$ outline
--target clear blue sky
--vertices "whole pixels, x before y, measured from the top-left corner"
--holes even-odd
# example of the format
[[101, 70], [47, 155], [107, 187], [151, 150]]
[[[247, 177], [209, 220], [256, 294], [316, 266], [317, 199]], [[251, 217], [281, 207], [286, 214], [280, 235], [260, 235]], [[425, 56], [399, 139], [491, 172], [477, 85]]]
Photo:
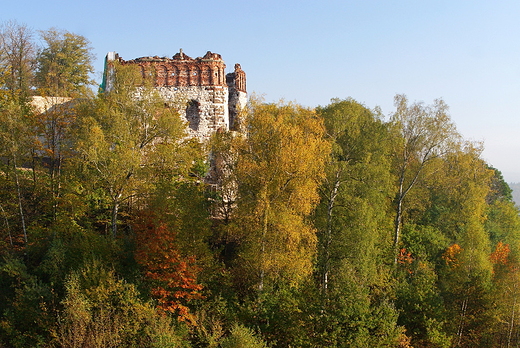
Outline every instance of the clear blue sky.
[[383, 1], [367, 0], [275, 1], [271, 0], [179, 1], [166, 0], [88, 1], [18, 1], [3, 2], [0, 21], [15, 20], [38, 31], [54, 27], [83, 35], [90, 40], [97, 58], [95, 65], [100, 79], [104, 56], [109, 51], [117, 51], [125, 60], [149, 55], [172, 56], [181, 48], [192, 57], [202, 56], [208, 50], [221, 54], [230, 71], [235, 63], [240, 63], [247, 74], [248, 91], [263, 95], [267, 101], [292, 100], [307, 106], [327, 105], [331, 98], [353, 98], [371, 108], [379, 105], [385, 114], [393, 112], [393, 95], [403, 93], [411, 99], [431, 104], [435, 98], [443, 98], [450, 107], [451, 116], [461, 133], [468, 139], [484, 141], [485, 149], [483, 156], [490, 164], [501, 170], [507, 182], [520, 182], [520, 69], [520, 1], [459, 0], [441, 1], [417, 0]]

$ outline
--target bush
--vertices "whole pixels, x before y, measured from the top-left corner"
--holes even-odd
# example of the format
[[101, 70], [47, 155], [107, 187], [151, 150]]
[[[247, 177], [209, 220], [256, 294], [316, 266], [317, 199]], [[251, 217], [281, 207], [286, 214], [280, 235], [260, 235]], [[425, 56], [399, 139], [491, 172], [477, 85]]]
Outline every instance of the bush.
[[112, 270], [107, 270], [96, 261], [82, 270], [71, 275], [66, 283], [66, 296], [62, 303], [64, 308], [60, 315], [60, 319], [58, 327], [58, 342], [60, 347], [104, 347], [183, 347], [183, 336], [170, 317], [158, 313], [150, 303], [142, 301], [135, 286], [117, 278]]
[[267, 348], [266, 344], [261, 338], [256, 335], [254, 331], [242, 325], [238, 324], [234, 324], [228, 337], [222, 340], [221, 344], [221, 348]]

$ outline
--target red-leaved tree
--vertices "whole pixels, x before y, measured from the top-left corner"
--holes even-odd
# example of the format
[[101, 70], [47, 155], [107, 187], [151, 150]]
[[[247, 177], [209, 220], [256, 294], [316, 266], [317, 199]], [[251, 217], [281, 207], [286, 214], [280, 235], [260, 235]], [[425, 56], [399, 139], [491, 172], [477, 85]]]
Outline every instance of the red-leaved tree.
[[196, 264], [194, 257], [183, 257], [175, 242], [176, 234], [152, 211], [142, 211], [136, 219], [133, 225], [136, 236], [136, 246], [135, 257], [137, 261], [143, 268], [145, 277], [151, 282], [151, 295], [158, 301], [158, 308], [166, 312], [176, 313], [180, 320], [192, 323], [193, 319], [186, 304], [191, 300], [202, 298], [201, 291], [203, 287], [197, 283], [197, 275], [200, 269]]

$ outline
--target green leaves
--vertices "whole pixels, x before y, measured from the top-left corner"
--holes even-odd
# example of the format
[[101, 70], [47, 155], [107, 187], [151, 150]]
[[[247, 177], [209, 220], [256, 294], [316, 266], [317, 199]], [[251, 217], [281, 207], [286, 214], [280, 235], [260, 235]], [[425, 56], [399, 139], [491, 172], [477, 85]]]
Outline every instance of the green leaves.
[[315, 252], [316, 238], [314, 229], [308, 222], [307, 218], [317, 204], [319, 198], [317, 188], [324, 174], [324, 164], [328, 155], [329, 145], [323, 138], [324, 129], [321, 121], [312, 110], [291, 104], [285, 105], [253, 103], [246, 120], [246, 135], [237, 146], [237, 158], [234, 176], [238, 187], [234, 218], [238, 225], [230, 231], [233, 237], [243, 241], [241, 256], [245, 262], [244, 264], [255, 276], [254, 280], [260, 289], [266, 284], [274, 284], [278, 282], [296, 284], [310, 274], [312, 258]]
[[392, 193], [392, 178], [390, 165], [391, 139], [388, 127], [370, 110], [353, 100], [335, 100], [329, 106], [318, 108], [318, 113], [324, 118], [327, 139], [332, 143], [332, 154], [327, 163], [326, 170], [326, 177], [320, 188], [321, 202], [316, 213], [316, 225], [318, 229], [319, 247], [318, 264], [323, 290], [327, 288], [345, 263], [359, 270], [363, 276], [373, 281], [377, 278], [378, 268], [382, 265], [384, 252], [381, 247], [387, 243], [387, 231], [389, 219], [388, 200]]
[[61, 347], [75, 347], [79, 346], [100, 347], [140, 347], [144, 346], [157, 347], [179, 347], [182, 343], [181, 335], [177, 334], [175, 326], [169, 319], [158, 314], [150, 303], [141, 300], [135, 286], [118, 278], [112, 270], [107, 270], [97, 261], [80, 270], [72, 273], [66, 284], [66, 295], [62, 303], [63, 309], [60, 313], [57, 334], [57, 340]]
[[41, 36], [47, 46], [40, 50], [36, 59], [38, 68], [36, 74], [36, 84], [40, 95], [50, 96], [71, 97], [75, 97], [90, 94], [89, 88], [95, 83], [90, 76], [94, 71], [92, 64], [94, 57], [91, 51], [90, 42], [83, 36], [71, 33], [67, 31], [61, 31], [54, 28], [45, 31], [41, 31]]
[[[127, 88], [117, 89], [112, 92], [103, 94], [92, 100], [87, 100], [79, 107], [78, 123], [74, 149], [81, 154], [81, 158], [76, 159], [78, 167], [82, 168], [85, 176], [85, 186], [93, 189], [102, 188], [110, 199], [112, 234], [116, 236], [120, 204], [131, 198], [135, 200], [143, 199], [153, 188], [156, 181], [166, 177], [170, 179], [187, 176], [194, 160], [198, 155], [192, 143], [182, 141], [184, 126], [176, 112], [166, 107], [153, 88], [141, 87], [140, 97], [135, 96], [136, 90]], [[132, 67], [117, 66], [117, 83], [128, 86], [139, 72]]]

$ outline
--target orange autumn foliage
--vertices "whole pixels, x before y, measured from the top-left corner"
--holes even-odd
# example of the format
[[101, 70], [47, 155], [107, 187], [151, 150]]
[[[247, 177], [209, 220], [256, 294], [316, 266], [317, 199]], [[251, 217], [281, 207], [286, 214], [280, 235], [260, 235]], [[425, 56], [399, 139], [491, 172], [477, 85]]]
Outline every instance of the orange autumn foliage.
[[445, 260], [446, 264], [453, 268], [455, 268], [459, 266], [461, 262], [459, 259], [459, 255], [462, 251], [463, 249], [456, 243], [447, 248], [447, 249], [443, 255], [442, 254], [442, 258]]
[[166, 224], [152, 212], [142, 212], [133, 225], [136, 236], [136, 247], [135, 256], [136, 260], [143, 268], [145, 277], [152, 283], [151, 294], [158, 302], [158, 308], [166, 312], [176, 313], [182, 321], [192, 322], [189, 309], [186, 305], [190, 300], [203, 298], [200, 291], [204, 287], [197, 283], [197, 275], [200, 270], [195, 261], [195, 257], [183, 257], [180, 252], [175, 242], [176, 234], [170, 230]]
[[401, 264], [411, 264], [413, 261], [414, 260], [411, 253], [406, 250], [406, 248], [401, 248], [400, 251], [397, 261]]
[[410, 268], [409, 266], [413, 263], [414, 259], [412, 256], [411, 252], [408, 252], [406, 248], [402, 248], [396, 261], [406, 269], [408, 273], [412, 274], [414, 272]]
[[493, 264], [498, 265], [507, 265], [508, 263], [508, 258], [510, 253], [510, 249], [509, 244], [503, 244], [502, 242], [498, 242], [497, 247], [496, 245], [495, 251], [492, 252], [490, 256], [490, 260]]

